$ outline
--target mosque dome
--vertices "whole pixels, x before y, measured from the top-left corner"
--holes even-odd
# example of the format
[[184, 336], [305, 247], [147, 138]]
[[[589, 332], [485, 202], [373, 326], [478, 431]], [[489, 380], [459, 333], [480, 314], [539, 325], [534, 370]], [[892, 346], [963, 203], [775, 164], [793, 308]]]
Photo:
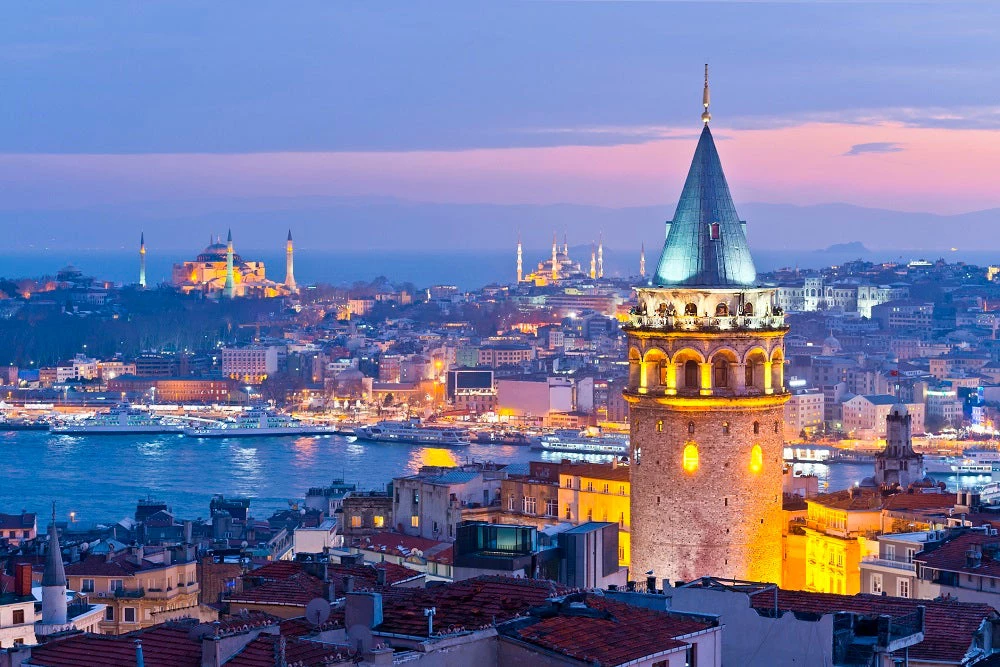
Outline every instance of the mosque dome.
[[823, 350], [824, 354], [830, 354], [841, 351], [842, 347], [838, 339], [831, 334], [831, 335], [824, 339], [823, 344]]
[[[202, 253], [197, 256], [196, 261], [201, 262], [225, 262], [228, 248], [225, 243], [218, 242], [211, 244], [204, 249]], [[242, 259], [234, 252], [233, 258], [234, 264], [242, 263]]]

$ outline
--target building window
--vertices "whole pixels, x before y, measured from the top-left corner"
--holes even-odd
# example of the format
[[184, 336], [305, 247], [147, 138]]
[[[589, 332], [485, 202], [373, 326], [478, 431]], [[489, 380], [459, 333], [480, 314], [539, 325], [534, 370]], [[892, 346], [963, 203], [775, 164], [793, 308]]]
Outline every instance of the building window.
[[641, 447], [636, 447], [634, 451], [634, 462], [636, 466], [641, 465]]
[[419, 491], [417, 490], [413, 490], [412, 495], [412, 503], [415, 505], [419, 504]]
[[530, 514], [537, 514], [537, 502], [535, 497], [524, 497], [523, 502], [523, 512]]
[[759, 422], [755, 421], [754, 423], [753, 421], [753, 433], [755, 434], [759, 434], [760, 430], [760, 426]]
[[593, 521], [593, 510], [591, 507], [587, 512], [587, 521]]
[[81, 584], [81, 593], [87, 593], [94, 592], [94, 579], [82, 579]]
[[759, 473], [763, 466], [762, 448], [758, 445], [754, 445], [751, 450], [749, 467], [751, 472], [755, 473]]
[[620, 515], [619, 524], [620, 528], [624, 528], [625, 524], [625, 514], [623, 511]]
[[729, 435], [730, 433], [730, 426], [729, 422], [723, 422], [722, 429], [723, 434], [725, 435]]
[[568, 505], [566, 508], [565, 516], [566, 520], [571, 520], [572, 516], [571, 513], [571, 509]]
[[685, 316], [697, 316], [698, 312], [697, 309], [697, 305], [693, 303], [688, 303], [685, 305], [684, 312]]
[[689, 421], [688, 424], [688, 433], [692, 435], [695, 433], [695, 422], [693, 421]]
[[373, 518], [373, 524], [375, 528], [383, 528], [385, 524], [385, 520], [384, 516], [380, 515], [375, 515]]
[[587, 485], [587, 489], [585, 489], [589, 492], [593, 492], [594, 490], [593, 482], [588, 480]]
[[619, 495], [624, 496], [626, 495], [625, 490], [625, 486], [623, 485], [621, 485], [619, 491]]
[[546, 516], [553, 516], [553, 517], [558, 515], [558, 500], [550, 498], [545, 501], [546, 505], [545, 512]]
[[124, 607], [124, 622], [129, 623], [136, 623], [136, 608], [132, 607]]
[[689, 360], [684, 363], [685, 387], [689, 389], [700, 389], [699, 374], [699, 365], [697, 361]]
[[754, 385], [755, 372], [754, 367], [754, 363], [748, 360], [745, 365], [745, 387], [753, 387]]
[[882, 574], [873, 573], [871, 576], [871, 594], [882, 595], [883, 589]]
[[14, 625], [19, 625], [25, 623], [25, 613], [24, 609], [13, 609], [12, 621]]
[[697, 446], [693, 443], [690, 443], [685, 446], [683, 452], [682, 465], [684, 472], [693, 473], [699, 468], [699, 455]]
[[359, 515], [351, 515], [351, 528], [360, 528], [362, 524], [362, 517]]
[[411, 518], [411, 527], [414, 528], [418, 528], [419, 526], [419, 516], [417, 515], [412, 515]]
[[729, 362], [723, 359], [715, 362], [714, 367], [714, 383], [717, 388], [729, 388]]
[[709, 234], [710, 240], [719, 240], [720, 236], [720, 223], [714, 222], [709, 225]]
[[908, 598], [910, 597], [910, 584], [909, 580], [904, 578], [897, 579], [897, 597]]
[[607, 494], [608, 492], [609, 494], [609, 484], [605, 483], [603, 487], [603, 493]]
[[780, 422], [779, 420], [775, 420], [774, 425], [774, 433], [779, 433], [780, 431]]
[[624, 547], [620, 546], [619, 547], [619, 553], [618, 555], [619, 561], [624, 561], [625, 556], [624, 551]]
[[656, 431], [662, 433], [663, 429], [663, 420], [658, 420], [656, 423]]
[[113, 622], [115, 619], [114, 611], [114, 607], [109, 605], [105, 609], [105, 621]]
[[120, 591], [124, 590], [123, 579], [113, 579], [109, 581], [109, 592], [113, 592]]

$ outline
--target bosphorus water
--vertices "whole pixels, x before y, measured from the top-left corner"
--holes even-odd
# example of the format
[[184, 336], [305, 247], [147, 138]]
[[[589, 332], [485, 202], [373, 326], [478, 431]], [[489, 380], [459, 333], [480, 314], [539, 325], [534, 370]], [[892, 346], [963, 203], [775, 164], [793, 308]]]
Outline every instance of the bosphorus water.
[[[275, 510], [289, 508], [289, 501], [301, 500], [310, 487], [327, 485], [334, 479], [343, 479], [363, 490], [381, 489], [395, 476], [416, 473], [422, 465], [457, 465], [468, 460], [510, 463], [571, 458], [565, 454], [533, 451], [526, 447], [475, 445], [452, 449], [393, 444], [349, 442], [341, 436], [267, 437], [201, 440], [177, 435], [75, 436], [29, 431], [0, 433], [0, 512], [17, 512], [23, 509], [44, 514], [52, 501], [56, 501], [61, 520], [73, 513], [79, 522], [109, 522], [133, 515], [138, 498], [150, 497], [165, 501], [179, 518], [208, 517], [210, 498], [217, 493], [251, 498], [253, 515], [264, 519]], [[819, 476], [826, 492], [845, 488], [872, 474], [872, 465], [796, 465], [795, 470]], [[946, 477], [949, 488], [954, 488], [959, 480]]]

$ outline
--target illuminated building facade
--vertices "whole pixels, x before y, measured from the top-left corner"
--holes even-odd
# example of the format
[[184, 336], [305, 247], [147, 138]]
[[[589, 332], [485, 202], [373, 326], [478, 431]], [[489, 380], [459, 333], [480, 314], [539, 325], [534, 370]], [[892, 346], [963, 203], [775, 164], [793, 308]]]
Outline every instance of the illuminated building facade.
[[628, 467], [611, 464], [578, 464], [562, 466], [559, 472], [558, 507], [561, 513], [560, 519], [578, 524], [594, 521], [618, 523], [618, 562], [620, 566], [628, 566], [630, 561], [630, 499], [631, 487]]
[[631, 453], [631, 572], [653, 572], [657, 578], [688, 581], [705, 575], [781, 583], [783, 406], [788, 399], [783, 376], [785, 322], [772, 288], [759, 287], [743, 224], [738, 217], [709, 127], [707, 71], [702, 133], [650, 287], [637, 287], [638, 304], [624, 326], [628, 337], [629, 380], [623, 394], [630, 405]]
[[286, 243], [286, 269], [289, 273], [290, 282], [281, 283], [266, 279], [264, 262], [245, 259], [235, 252], [231, 232], [225, 244], [218, 240], [209, 245], [194, 260], [174, 264], [172, 272], [172, 284], [184, 294], [201, 292], [208, 296], [229, 298], [242, 297], [256, 297], [260, 298], [286, 296], [297, 291], [292, 269], [292, 248], [290, 238]]
[[[538, 263], [536, 270], [524, 276], [522, 281], [533, 283], [537, 286], [553, 285], [571, 279], [584, 279], [588, 275], [579, 264], [570, 258], [568, 248], [568, 242], [564, 241], [560, 250], [554, 235], [553, 239], [551, 257]], [[521, 245], [519, 241], [518, 248], [518, 278], [521, 283], [522, 265]], [[595, 255], [593, 269], [596, 276], [598, 272], [597, 255]], [[600, 250], [603, 258], [603, 244]], [[603, 259], [600, 266], [603, 272]]]

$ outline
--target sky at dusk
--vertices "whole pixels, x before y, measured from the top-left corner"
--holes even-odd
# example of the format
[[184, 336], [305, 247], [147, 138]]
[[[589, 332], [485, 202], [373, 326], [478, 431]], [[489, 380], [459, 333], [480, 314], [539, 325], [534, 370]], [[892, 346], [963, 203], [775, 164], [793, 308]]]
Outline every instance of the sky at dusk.
[[839, 202], [878, 208], [951, 214], [1000, 206], [996, 164], [1000, 164], [1000, 3], [460, 2], [441, 3], [306, 2], [294, 3], [17, 3], [7, 7], [0, 33], [0, 212], [169, 205], [192, 199], [231, 203], [258, 197], [389, 197], [432, 203], [579, 204], [613, 207], [660, 205], [670, 215], [698, 136], [703, 62], [711, 63], [713, 128], [736, 201], [807, 205]]

